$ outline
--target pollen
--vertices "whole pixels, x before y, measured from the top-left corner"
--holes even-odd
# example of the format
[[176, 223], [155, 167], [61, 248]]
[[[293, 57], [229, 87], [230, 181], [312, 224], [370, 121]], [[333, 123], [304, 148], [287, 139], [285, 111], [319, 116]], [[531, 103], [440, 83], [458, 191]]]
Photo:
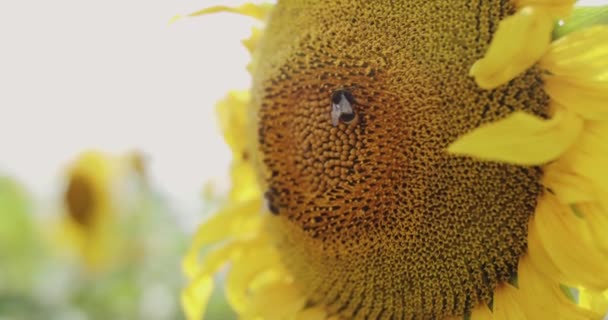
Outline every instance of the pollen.
[[[460, 136], [484, 124], [499, 120], [518, 110], [546, 118], [550, 112], [539, 69], [535, 67], [494, 90], [481, 90], [467, 74], [472, 64], [484, 55], [499, 20], [515, 11], [510, 1], [391, 1], [350, 1], [339, 2], [313, 1], [279, 1], [265, 31], [268, 36], [259, 43], [260, 58], [254, 74], [253, 107], [257, 114], [258, 147], [267, 200], [273, 214], [272, 231], [284, 264], [299, 281], [310, 306], [321, 305], [331, 314], [346, 318], [393, 319], [429, 319], [467, 315], [478, 302], [491, 305], [495, 288], [516, 277], [518, 260], [527, 250], [527, 226], [543, 189], [541, 168], [489, 162], [449, 155], [445, 149]], [[335, 96], [347, 87], [349, 96]], [[349, 108], [346, 121], [340, 116]]]

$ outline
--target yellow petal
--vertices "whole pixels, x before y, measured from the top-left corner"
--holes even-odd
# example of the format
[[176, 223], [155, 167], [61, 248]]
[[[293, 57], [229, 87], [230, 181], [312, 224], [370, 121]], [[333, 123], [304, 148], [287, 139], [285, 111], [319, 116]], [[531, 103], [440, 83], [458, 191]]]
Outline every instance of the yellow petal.
[[255, 50], [263, 33], [262, 29], [255, 27], [252, 30], [251, 36], [249, 38], [242, 41], [243, 45], [247, 48], [250, 53], [253, 53]]
[[543, 55], [550, 43], [553, 18], [544, 10], [533, 7], [524, 7], [515, 14], [502, 20], [484, 57], [474, 63], [470, 70], [470, 74], [481, 88], [488, 89], [494, 88], [507, 82], [530, 67]]
[[253, 165], [254, 152], [251, 141], [256, 136], [249, 133], [248, 128], [248, 111], [249, 95], [248, 91], [232, 91], [216, 105], [220, 126], [223, 132], [224, 139], [231, 148], [233, 155], [233, 162], [231, 168], [231, 178], [232, 186], [229, 197], [230, 202], [241, 201], [246, 201], [252, 198], [260, 198], [261, 192], [257, 179], [257, 175]]
[[193, 273], [192, 279], [188, 286], [182, 293], [182, 304], [188, 319], [200, 319], [205, 312], [208, 300], [213, 290], [213, 275], [221, 266], [236, 255], [240, 254], [241, 247], [239, 243], [232, 243], [211, 252], [206, 258], [203, 265]]
[[263, 33], [262, 29], [254, 27], [252, 30], [252, 34], [249, 38], [242, 41], [243, 44], [248, 50], [253, 57], [250, 61], [246, 68], [249, 73], [253, 75], [255, 71], [255, 69], [258, 64], [258, 58], [253, 54], [256, 49], [257, 48]]
[[235, 90], [230, 92], [227, 96], [217, 103], [216, 107], [216, 111], [218, 114], [219, 124], [225, 140], [237, 157], [241, 157], [241, 153], [247, 149], [248, 133], [246, 130], [247, 126], [247, 108], [249, 101], [249, 95], [248, 91], [237, 91]]
[[291, 317], [304, 307], [306, 301], [306, 297], [302, 296], [292, 283], [281, 282], [268, 285], [255, 294], [255, 298], [252, 304], [253, 307], [251, 311], [252, 315], [257, 315], [264, 319], [273, 320], [281, 320]]
[[273, 7], [273, 4], [262, 4], [246, 3], [238, 7], [220, 6], [214, 6], [203, 9], [187, 15], [192, 17], [197, 16], [210, 14], [224, 12], [229, 12], [243, 15], [251, 17], [260, 20], [265, 20], [268, 15]]
[[577, 217], [568, 206], [559, 203], [555, 197], [547, 194], [542, 197], [538, 204], [534, 219], [539, 238], [555, 266], [575, 284], [581, 284], [590, 288], [608, 288], [608, 255], [600, 251], [594, 242], [584, 219]]
[[564, 76], [579, 81], [587, 82], [606, 81], [608, 77], [608, 26], [595, 26], [589, 28], [574, 32], [552, 43], [549, 49], [540, 61], [540, 66], [549, 71], [552, 75], [559, 76]]
[[517, 112], [504, 119], [481, 127], [461, 137], [449, 146], [448, 153], [471, 156], [486, 160], [506, 162], [523, 165], [540, 165], [555, 159], [571, 146], [578, 136], [582, 128], [582, 120], [573, 113], [566, 112], [558, 108], [553, 118], [546, 120], [521, 112]]
[[196, 273], [199, 268], [199, 254], [202, 247], [215, 242], [233, 237], [243, 236], [259, 228], [261, 216], [257, 214], [261, 205], [261, 200], [256, 199], [246, 202], [236, 203], [221, 210], [200, 226], [195, 235], [190, 248], [184, 259], [183, 264], [185, 274], [191, 277]]
[[[231, 168], [230, 174], [232, 185], [228, 198], [228, 201], [233, 202], [246, 202], [256, 198], [261, 198], [261, 190], [257, 182], [257, 175], [251, 161], [246, 161], [238, 159], [234, 159]], [[259, 212], [259, 208], [254, 212]]]
[[[597, 82], [588, 82], [580, 81], [576, 82], [566, 76], [548, 76], [545, 80], [544, 88], [548, 95], [555, 101], [566, 108], [578, 114], [585, 119], [590, 120], [608, 120], [608, 81], [603, 83]], [[608, 62], [608, 53], [606, 59]]]
[[576, 283], [564, 275], [562, 271], [558, 269], [548, 254], [540, 238], [538, 228], [535, 217], [532, 218], [529, 224], [528, 237], [528, 253], [527, 255], [532, 265], [538, 270], [542, 270], [546, 277], [553, 279], [560, 283], [573, 285]]
[[545, 272], [540, 272], [531, 262], [528, 256], [524, 256], [520, 260], [518, 267], [518, 283], [519, 287], [517, 293], [519, 300], [524, 308], [529, 319], [588, 319], [593, 316], [597, 316], [577, 307], [563, 292], [557, 279], [552, 279], [546, 276]]
[[601, 250], [604, 254], [608, 256], [608, 209], [596, 203], [590, 202], [583, 203], [572, 205], [571, 208], [582, 215], [586, 222], [593, 241], [599, 250]]
[[552, 14], [555, 18], [568, 16], [571, 12], [576, 1], [577, 0], [516, 0], [515, 2], [518, 7], [533, 6], [544, 10]]
[[577, 174], [564, 165], [562, 161], [558, 161], [549, 165], [544, 168], [543, 185], [550, 189], [562, 202], [570, 204], [571, 203], [595, 201], [596, 194], [592, 183], [587, 179]]
[[274, 248], [268, 244], [264, 246], [263, 242], [259, 240], [250, 244], [246, 253], [237, 260], [235, 260], [229, 273], [226, 280], [226, 295], [229, 302], [235, 311], [240, 314], [251, 312], [251, 302], [250, 287], [257, 277], [263, 277], [266, 272], [277, 272], [273, 269], [280, 267], [278, 254]]
[[521, 302], [516, 288], [507, 283], [498, 286], [495, 290], [493, 301], [493, 307], [492, 312], [494, 320], [527, 319], [534, 319], [526, 317], [525, 309]]
[[205, 312], [207, 303], [213, 289], [213, 278], [210, 276], [202, 276], [191, 281], [187, 288], [182, 293], [181, 298], [182, 306], [186, 315], [189, 320], [196, 320], [201, 319]]
[[[580, 155], [580, 156], [574, 166], [575, 172], [592, 182], [597, 189], [597, 193], [604, 196], [608, 195], [608, 168], [605, 163], [608, 163], [608, 156], [590, 156]], [[606, 200], [606, 198], [600, 199], [598, 201]]]
[[585, 178], [593, 184], [598, 197], [597, 201], [606, 202], [608, 197], [608, 166], [605, 164], [608, 163], [608, 122], [602, 121], [596, 122], [586, 121], [583, 132], [580, 137], [579, 141], [575, 144], [573, 148], [563, 155], [561, 161], [569, 165], [572, 171]]
[[579, 302], [581, 306], [599, 314], [604, 315], [608, 313], [608, 291], [602, 292], [587, 289], [583, 287], [578, 288], [579, 292]]
[[591, 28], [575, 32], [568, 35], [552, 44], [550, 49], [541, 61], [541, 66], [549, 71], [551, 75], [545, 76], [545, 90], [552, 99], [570, 110], [579, 114], [584, 118], [590, 120], [608, 120], [608, 26], [597, 26]]
[[[471, 320], [490, 320], [494, 319], [493, 316], [492, 312], [487, 305], [482, 303], [474, 308], [471, 315]], [[460, 317], [454, 317], [449, 320], [463, 319]]]

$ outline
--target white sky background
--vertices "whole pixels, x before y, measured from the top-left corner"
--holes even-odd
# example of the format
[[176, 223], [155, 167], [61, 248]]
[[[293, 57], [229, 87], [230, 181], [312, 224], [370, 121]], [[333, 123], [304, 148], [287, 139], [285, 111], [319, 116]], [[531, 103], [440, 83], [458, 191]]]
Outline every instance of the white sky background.
[[201, 188], [207, 180], [226, 182], [230, 155], [220, 135], [215, 120], [214, 104], [231, 88], [247, 88], [250, 82], [245, 67], [249, 57], [239, 40], [248, 36], [254, 20], [233, 14], [212, 15], [202, 18], [184, 19], [169, 26], [168, 21], [175, 14], [188, 13], [213, 4], [235, 4], [243, 1], [190, 0], [186, 1], [112, 0], [95, 1], [87, 0], [0, 0], [0, 174], [8, 174], [18, 179], [39, 197], [47, 197], [59, 187], [61, 169], [82, 150], [93, 148], [116, 153], [137, 149], [147, 154], [153, 183], [182, 211], [194, 214], [201, 205]]
[[[0, 0], [0, 173], [15, 176], [38, 196], [46, 197], [58, 188], [60, 171], [80, 151], [93, 148], [117, 153], [137, 148], [147, 154], [153, 183], [172, 200], [180, 212], [195, 214], [201, 205], [201, 188], [206, 180], [226, 181], [230, 156], [215, 123], [214, 103], [231, 88], [246, 88], [250, 82], [245, 67], [249, 57], [239, 41], [249, 34], [253, 21], [241, 16], [225, 14], [183, 20], [168, 26], [169, 19], [177, 13], [188, 13], [213, 4], [235, 4], [243, 1], [183, 0], [99, 0]], [[606, 4], [606, 0], [579, 1], [586, 4]]]

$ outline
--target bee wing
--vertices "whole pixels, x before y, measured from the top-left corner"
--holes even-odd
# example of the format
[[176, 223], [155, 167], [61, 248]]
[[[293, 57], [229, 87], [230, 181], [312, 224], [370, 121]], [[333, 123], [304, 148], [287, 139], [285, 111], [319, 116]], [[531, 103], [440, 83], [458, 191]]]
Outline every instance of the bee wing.
[[351, 104], [343, 93], [341, 96], [340, 101], [336, 104], [337, 103], [332, 103], [332, 109], [331, 114], [332, 124], [333, 126], [337, 126], [342, 115], [347, 114], [352, 114], [354, 113], [353, 108]]
[[334, 127], [338, 125], [339, 124], [339, 120], [342, 113], [341, 112], [339, 104], [332, 104], [331, 118], [332, 124]]

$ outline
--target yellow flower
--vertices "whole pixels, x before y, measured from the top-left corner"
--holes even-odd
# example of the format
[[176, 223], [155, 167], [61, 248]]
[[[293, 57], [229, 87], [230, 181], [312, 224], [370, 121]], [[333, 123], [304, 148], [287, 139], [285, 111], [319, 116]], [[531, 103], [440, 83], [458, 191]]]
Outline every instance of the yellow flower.
[[96, 151], [88, 151], [82, 153], [68, 169], [66, 173], [66, 183], [62, 198], [64, 211], [60, 230], [62, 239], [74, 249], [86, 267], [91, 271], [99, 271], [110, 267], [117, 259], [124, 245], [123, 241], [124, 231], [119, 227], [124, 204], [119, 193], [126, 190], [120, 186], [128, 182], [126, 180], [138, 177], [143, 178], [143, 166], [140, 156], [134, 153], [121, 157], [116, 157]]
[[[200, 227], [184, 265], [191, 282], [182, 295], [189, 319], [200, 319], [212, 288], [212, 275], [227, 262], [231, 262], [226, 281], [227, 299], [243, 319], [579, 319], [600, 318], [606, 311], [606, 296], [601, 293], [608, 289], [608, 72], [608, 26], [598, 26], [580, 30], [552, 42], [554, 22], [570, 14], [574, 0], [461, 1], [282, 1], [273, 7], [261, 40], [247, 42], [253, 53], [251, 96], [233, 93], [217, 106], [225, 136], [234, 153], [232, 196], [221, 211]], [[200, 262], [198, 255], [202, 246], [215, 244]], [[230, 9], [250, 15], [251, 6]], [[215, 7], [198, 13], [218, 11]]]

